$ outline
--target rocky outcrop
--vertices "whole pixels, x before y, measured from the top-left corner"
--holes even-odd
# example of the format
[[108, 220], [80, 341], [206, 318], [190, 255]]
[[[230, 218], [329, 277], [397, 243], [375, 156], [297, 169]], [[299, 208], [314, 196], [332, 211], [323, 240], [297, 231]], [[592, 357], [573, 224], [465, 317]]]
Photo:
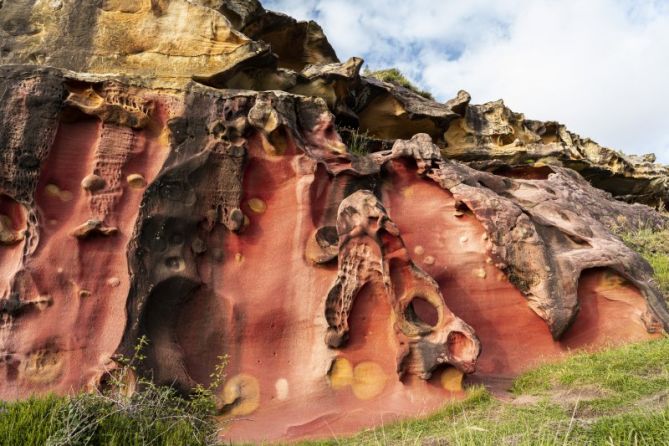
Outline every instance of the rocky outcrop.
[[657, 207], [666, 207], [669, 202], [669, 168], [656, 164], [654, 155], [638, 156], [629, 156], [601, 146], [588, 138], [583, 138], [569, 131], [562, 125], [556, 122], [545, 122], [526, 120], [522, 114], [512, 112], [500, 101], [477, 106], [469, 106], [463, 116], [451, 125], [446, 132], [444, 153], [447, 157], [468, 162], [472, 167], [493, 172], [519, 174], [524, 170], [540, 170], [544, 165], [568, 167], [578, 172], [593, 185], [609, 192], [618, 199], [630, 202], [638, 202]]
[[256, 42], [235, 30], [224, 16], [210, 8], [187, 1], [139, 0], [49, 1], [33, 0], [3, 3], [0, 16], [0, 64], [28, 64], [57, 67], [78, 72], [95, 73], [116, 73], [122, 77], [137, 78], [144, 82], [154, 81], [161, 86], [181, 86], [195, 76], [203, 77], [257, 63], [270, 55], [268, 45]]
[[[588, 145], [555, 125], [563, 140], [536, 139], [551, 132], [506, 110], [501, 103], [473, 106], [465, 92], [446, 104], [432, 102], [400, 87], [359, 76], [360, 58], [339, 63], [314, 29], [265, 10], [253, 2], [203, 1], [91, 2], [88, 20], [75, 26], [74, 10], [84, 3], [35, 1], [1, 6], [5, 47], [0, 79], [0, 398], [11, 399], [49, 392], [62, 393], [101, 386], [116, 367], [116, 354], [130, 355], [141, 336], [150, 339], [138, 373], [187, 393], [198, 383], [207, 383], [220, 355], [230, 355], [227, 378], [218, 395], [227, 437], [242, 440], [292, 439], [350, 431], [435, 409], [462, 392], [462, 378], [481, 380], [512, 376], [531, 366], [574, 350], [654, 338], [669, 329], [669, 312], [648, 264], [610, 232], [613, 226], [665, 226], [668, 218], [649, 207], [616, 200], [580, 176], [559, 150]], [[503, 148], [555, 147], [555, 154], [532, 160], [499, 152]], [[145, 43], [132, 55], [111, 37], [125, 30]], [[369, 132], [357, 154], [336, 129], [344, 124], [349, 139], [357, 127]], [[270, 40], [302, 35], [289, 54]], [[28, 54], [41, 48], [48, 57], [31, 61]], [[69, 39], [70, 46], [51, 47], [58, 38]], [[180, 38], [163, 40], [160, 33], [170, 31]], [[452, 151], [469, 143], [465, 156]], [[363, 410], [365, 417], [343, 416]]]

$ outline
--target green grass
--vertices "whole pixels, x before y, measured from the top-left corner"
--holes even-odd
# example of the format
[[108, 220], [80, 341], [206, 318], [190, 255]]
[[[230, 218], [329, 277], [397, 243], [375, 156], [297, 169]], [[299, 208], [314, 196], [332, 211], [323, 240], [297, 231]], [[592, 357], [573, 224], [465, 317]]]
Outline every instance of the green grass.
[[628, 246], [640, 253], [650, 264], [654, 269], [656, 278], [662, 290], [669, 296], [669, 227], [661, 230], [655, 230], [646, 228], [642, 228], [636, 231], [618, 231], [618, 234]]
[[434, 97], [430, 93], [419, 88], [410, 81], [396, 68], [392, 68], [372, 71], [366, 68], [363, 74], [366, 76], [375, 78], [381, 81], [395, 84], [408, 89], [428, 99], [434, 100]]
[[549, 389], [561, 386], [581, 386], [596, 385], [616, 393], [638, 392], [643, 395], [664, 389], [669, 389], [669, 340], [665, 339], [661, 341], [627, 345], [603, 351], [596, 354], [578, 353], [561, 362], [542, 366], [521, 376], [515, 380], [512, 391], [517, 394], [536, 394]]
[[669, 294], [669, 256], [665, 255], [653, 254], [649, 254], [645, 256], [648, 261], [654, 269], [657, 280], [665, 294]]
[[123, 403], [101, 394], [83, 394], [71, 397], [59, 397], [53, 395], [0, 405], [0, 446], [38, 446], [103, 445], [114, 446], [137, 445], [187, 445], [202, 446], [215, 444], [216, 427], [213, 419], [195, 409], [190, 402], [179, 397], [171, 388], [155, 388], [149, 391], [145, 390]]
[[366, 156], [369, 152], [373, 138], [369, 135], [367, 131], [363, 131], [359, 129], [342, 126], [337, 128], [337, 130], [347, 147], [348, 152], [360, 156]]
[[482, 387], [471, 387], [464, 401], [448, 405], [429, 417], [404, 421], [379, 428], [365, 431], [351, 438], [321, 441], [303, 442], [302, 445], [479, 445], [669, 445], [669, 337], [658, 340], [617, 348], [593, 354], [578, 354], [560, 363], [543, 366], [521, 376], [514, 383], [512, 389], [513, 400], [507, 403], [498, 400]]
[[0, 444], [8, 446], [44, 446], [52, 435], [59, 430], [62, 425], [62, 421], [58, 415], [67, 403], [66, 399], [51, 395], [39, 398], [34, 397], [18, 403], [0, 403]]

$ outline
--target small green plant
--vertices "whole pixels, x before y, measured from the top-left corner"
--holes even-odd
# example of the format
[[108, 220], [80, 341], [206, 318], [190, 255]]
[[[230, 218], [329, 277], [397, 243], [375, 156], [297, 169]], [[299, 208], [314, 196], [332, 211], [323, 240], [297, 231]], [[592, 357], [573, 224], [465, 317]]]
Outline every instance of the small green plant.
[[346, 144], [349, 152], [358, 156], [363, 156], [368, 154], [370, 150], [370, 146], [373, 138], [369, 136], [368, 131], [362, 131], [358, 129], [347, 127], [339, 127], [337, 130]]
[[223, 384], [226, 375], [225, 370], [229, 361], [229, 356], [227, 355], [217, 356], [218, 361], [214, 368], [214, 371], [209, 375], [211, 380], [207, 386], [198, 383], [194, 389], [191, 398], [191, 403], [198, 413], [206, 413], [213, 414], [217, 411], [216, 396], [215, 391]]
[[419, 88], [406, 78], [407, 77], [396, 68], [391, 68], [373, 71], [366, 67], [363, 73], [365, 76], [372, 77], [381, 81], [395, 84], [408, 89], [430, 100], [434, 100], [432, 94]]

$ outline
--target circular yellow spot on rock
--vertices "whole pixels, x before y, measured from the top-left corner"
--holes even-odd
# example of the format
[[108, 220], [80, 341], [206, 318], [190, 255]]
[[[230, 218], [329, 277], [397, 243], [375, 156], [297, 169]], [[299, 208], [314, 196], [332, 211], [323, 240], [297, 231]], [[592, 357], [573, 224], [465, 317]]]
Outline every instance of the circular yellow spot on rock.
[[467, 243], [469, 239], [467, 235], [460, 237], [460, 243], [463, 244]]
[[483, 279], [484, 279], [488, 276], [487, 275], [486, 271], [482, 268], [478, 268], [478, 269], [473, 270], [473, 274], [477, 277]]
[[284, 400], [288, 398], [289, 392], [289, 386], [288, 381], [284, 378], [279, 378], [275, 383], [276, 397], [280, 400]]
[[357, 365], [353, 371], [353, 380], [352, 387], [354, 395], [361, 400], [369, 400], [381, 394], [385, 386], [387, 380], [387, 376], [379, 364], [371, 361], [366, 361]]
[[453, 367], [447, 367], [442, 373], [440, 379], [441, 384], [444, 389], [451, 392], [459, 392], [463, 390], [462, 384], [463, 378], [463, 373], [457, 369]]
[[65, 190], [61, 190], [57, 185], [53, 184], [49, 184], [45, 186], [45, 192], [50, 196], [60, 198], [61, 200], [66, 202], [72, 200], [73, 196], [71, 192]]
[[121, 282], [119, 278], [115, 277], [112, 277], [107, 280], [107, 284], [112, 287], [117, 287], [119, 286]]
[[415, 193], [415, 189], [413, 186], [409, 186], [402, 190], [401, 193], [404, 197], [408, 198], [413, 197]]
[[127, 176], [127, 181], [128, 185], [132, 188], [139, 189], [144, 188], [146, 185], [146, 181], [144, 177], [140, 174], [131, 174]]
[[353, 380], [353, 368], [350, 362], [346, 358], [338, 357], [333, 362], [329, 372], [328, 373], [331, 387], [336, 390], [344, 388], [352, 384]]
[[266, 203], [262, 200], [258, 198], [253, 198], [248, 201], [248, 205], [251, 210], [256, 213], [260, 214], [265, 212], [267, 208]]
[[223, 411], [233, 416], [240, 416], [252, 414], [259, 407], [260, 401], [260, 387], [257, 379], [251, 375], [242, 373], [235, 376], [226, 381], [224, 386], [222, 398], [224, 405]]
[[414, 253], [419, 256], [424, 254], [425, 251], [423, 247], [419, 245], [414, 248]]
[[434, 257], [432, 256], [425, 256], [423, 259], [423, 263], [427, 265], [433, 265], [435, 262], [436, 261]]
[[60, 189], [57, 185], [53, 184], [47, 184], [45, 187], [45, 192], [49, 195], [55, 197], [59, 197], [60, 195]]
[[237, 263], [241, 263], [244, 259], [243, 255], [240, 253], [236, 253], [235, 256], [235, 260]]
[[61, 191], [60, 196], [61, 201], [68, 202], [72, 200], [73, 196], [73, 195], [71, 192], [67, 191]]

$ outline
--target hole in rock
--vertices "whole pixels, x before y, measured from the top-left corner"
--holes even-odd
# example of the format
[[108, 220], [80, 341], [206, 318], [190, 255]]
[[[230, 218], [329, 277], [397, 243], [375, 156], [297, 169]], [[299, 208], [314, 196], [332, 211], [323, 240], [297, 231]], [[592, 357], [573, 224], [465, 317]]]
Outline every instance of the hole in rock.
[[546, 166], [534, 167], [536, 166], [506, 166], [494, 170], [493, 173], [497, 175], [516, 179], [539, 180], [547, 180], [550, 174], [555, 173], [550, 167]]
[[438, 312], [434, 305], [433, 305], [422, 297], [414, 297], [405, 310], [405, 315], [406, 319], [418, 325], [426, 325], [433, 327], [437, 325], [439, 317]]
[[316, 233], [316, 239], [318, 243], [321, 247], [335, 246], [338, 245], [339, 239], [336, 227], [332, 226], [325, 226], [318, 229]]

